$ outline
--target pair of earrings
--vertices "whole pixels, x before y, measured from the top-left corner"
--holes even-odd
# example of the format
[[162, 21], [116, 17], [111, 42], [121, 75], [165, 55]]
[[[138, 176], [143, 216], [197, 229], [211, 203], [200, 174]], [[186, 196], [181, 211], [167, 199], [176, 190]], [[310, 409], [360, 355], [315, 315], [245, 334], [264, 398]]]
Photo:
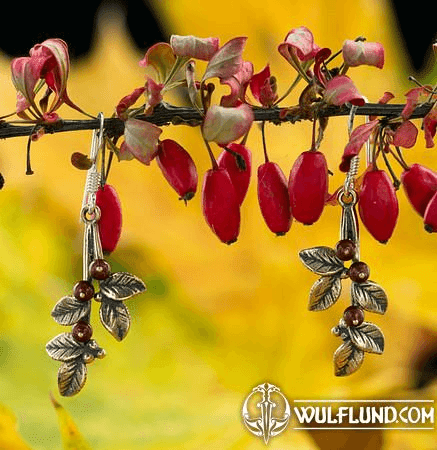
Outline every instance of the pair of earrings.
[[[352, 374], [360, 368], [363, 362], [365, 353], [383, 354], [384, 348], [384, 336], [379, 327], [370, 322], [364, 321], [364, 311], [380, 314], [385, 314], [387, 307], [387, 296], [383, 288], [373, 281], [369, 280], [370, 271], [368, 265], [360, 260], [359, 231], [356, 209], [358, 197], [355, 187], [355, 178], [358, 172], [359, 156], [354, 156], [345, 180], [344, 186], [339, 190], [337, 198], [342, 210], [340, 225], [340, 239], [334, 248], [322, 246], [306, 249], [299, 252], [300, 259], [305, 266], [314, 273], [320, 276], [310, 290], [308, 307], [310, 311], [322, 311], [332, 306], [339, 299], [342, 289], [342, 280], [347, 278], [351, 279], [350, 295], [352, 304], [346, 308], [337, 325], [331, 330], [334, 335], [341, 338], [343, 342], [334, 353], [334, 371], [336, 376], [344, 376]], [[349, 119], [349, 135], [351, 132], [356, 107], [352, 107]], [[369, 141], [367, 141], [367, 163], [371, 163], [371, 154]], [[344, 267], [346, 262], [351, 262], [349, 268]]]
[[99, 162], [103, 168], [102, 153], [104, 142], [104, 116], [100, 113], [98, 117], [101, 127], [93, 132], [90, 154], [91, 167], [87, 171], [83, 200], [80, 214], [80, 218], [84, 225], [83, 254], [83, 277], [74, 286], [71, 294], [61, 298], [53, 309], [51, 315], [58, 324], [72, 327], [70, 332], [64, 332], [53, 338], [46, 346], [47, 353], [55, 360], [63, 362], [58, 371], [58, 386], [61, 396], [71, 396], [77, 394], [85, 384], [87, 376], [87, 364], [104, 357], [106, 353], [92, 337], [93, 331], [90, 321], [91, 309], [93, 300], [100, 303], [99, 315], [102, 325], [119, 341], [125, 338], [129, 330], [131, 321], [128, 309], [123, 302], [135, 295], [145, 291], [146, 287], [142, 280], [132, 274], [124, 272], [112, 273], [109, 263], [104, 259], [98, 222], [102, 219], [102, 211], [96, 203], [96, 197], [99, 189], [104, 189], [106, 180], [102, 179], [101, 172], [98, 168]]

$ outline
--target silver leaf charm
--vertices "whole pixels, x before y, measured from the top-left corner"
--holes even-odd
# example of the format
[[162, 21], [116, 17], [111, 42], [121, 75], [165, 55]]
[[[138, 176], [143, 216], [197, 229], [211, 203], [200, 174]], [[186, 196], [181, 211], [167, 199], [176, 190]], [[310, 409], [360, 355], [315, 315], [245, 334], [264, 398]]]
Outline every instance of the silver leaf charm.
[[143, 292], [146, 290], [146, 286], [142, 280], [131, 274], [124, 272], [118, 272], [112, 274], [106, 279], [100, 282], [100, 292], [103, 296], [116, 301], [122, 301], [130, 298], [135, 295]]
[[75, 340], [71, 333], [62, 333], [57, 336], [47, 343], [46, 350], [49, 356], [55, 360], [66, 362], [77, 358], [83, 354], [85, 346], [85, 344]]
[[341, 293], [342, 286], [341, 285], [341, 279], [337, 276], [325, 276], [317, 280], [312, 287], [310, 292], [308, 309], [311, 311], [321, 311], [326, 309], [333, 305], [338, 299]]
[[331, 248], [323, 246], [301, 250], [299, 256], [302, 262], [308, 269], [317, 274], [323, 276], [339, 274], [339, 273], [344, 271], [344, 263], [336, 255], [335, 251]]
[[67, 296], [59, 300], [53, 309], [51, 315], [58, 324], [63, 325], [72, 325], [78, 322], [84, 317], [90, 313], [91, 307], [91, 302], [87, 301], [78, 301], [75, 297], [71, 296]]
[[129, 330], [131, 321], [129, 312], [126, 306], [122, 303], [109, 300], [103, 297], [99, 313], [100, 313], [100, 319], [105, 328], [109, 331], [116, 340], [120, 341], [125, 338]]
[[351, 287], [352, 304], [370, 312], [381, 314], [385, 313], [387, 309], [388, 301], [386, 293], [379, 285], [372, 281], [368, 280], [368, 281], [361, 283], [352, 282]]
[[360, 349], [353, 345], [351, 341], [345, 342], [338, 348], [334, 354], [334, 367], [336, 376], [346, 376], [351, 374], [358, 370], [362, 364], [364, 359], [364, 352]]
[[368, 322], [364, 322], [360, 325], [355, 327], [347, 327], [349, 334], [351, 340], [355, 346], [364, 351], [367, 352], [379, 354], [382, 354], [384, 350], [384, 337], [381, 330], [374, 324]]
[[81, 358], [77, 358], [63, 363], [60, 367], [58, 371], [58, 385], [59, 391], [62, 396], [72, 396], [76, 394], [81, 390], [84, 385], [86, 381], [87, 375], [87, 368], [85, 363]]

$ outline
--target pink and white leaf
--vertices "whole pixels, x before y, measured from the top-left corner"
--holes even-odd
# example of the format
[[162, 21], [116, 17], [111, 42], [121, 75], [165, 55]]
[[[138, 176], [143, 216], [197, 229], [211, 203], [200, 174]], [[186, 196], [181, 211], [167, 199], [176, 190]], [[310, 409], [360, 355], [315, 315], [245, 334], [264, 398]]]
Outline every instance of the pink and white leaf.
[[214, 37], [204, 38], [199, 38], [191, 35], [187, 36], [172, 35], [170, 39], [170, 45], [172, 48], [175, 55], [177, 56], [202, 60], [209, 61], [219, 48], [219, 39]]
[[425, 117], [423, 121], [424, 134], [426, 143], [426, 148], [430, 148], [434, 147], [434, 138], [436, 134], [437, 128], [437, 109], [433, 108]]
[[217, 77], [221, 79], [225, 79], [231, 77], [239, 71], [243, 62], [242, 58], [242, 54], [248, 37], [237, 37], [232, 39], [222, 46], [214, 55], [209, 62], [202, 78], [202, 82], [210, 78]]
[[250, 89], [252, 93], [255, 98], [261, 105], [265, 107], [269, 107], [273, 105], [278, 96], [274, 91], [270, 82], [271, 74], [269, 65], [267, 64], [264, 69], [257, 73], [253, 75], [250, 81]]
[[145, 114], [150, 114], [153, 112], [153, 108], [157, 105], [163, 100], [162, 91], [165, 85], [161, 83], [156, 83], [152, 78], [148, 77], [145, 86], [145, 91], [147, 95], [147, 102], [145, 110]]
[[418, 133], [418, 130], [414, 124], [410, 121], [405, 121], [397, 128], [393, 136], [393, 140], [392, 141], [393, 145], [400, 147], [406, 148], [410, 148], [415, 145]]
[[253, 64], [248, 61], [243, 61], [239, 70], [237, 73], [230, 77], [225, 79], [220, 79], [221, 84], [227, 84], [231, 90], [230, 94], [221, 97], [220, 105], [227, 107], [238, 106], [244, 100], [246, 91], [253, 74]]
[[145, 91], [145, 87], [141, 87], [136, 89], [130, 94], [126, 96], [121, 99], [116, 107], [116, 114], [119, 119], [123, 120], [127, 120], [128, 116], [127, 117], [127, 112], [128, 108], [135, 104], [139, 98]]
[[241, 104], [239, 107], [227, 108], [222, 106], [214, 105], [209, 108], [206, 114], [202, 128], [202, 133], [206, 141], [213, 141], [221, 145], [226, 145], [242, 137], [249, 131], [254, 119], [254, 115], [252, 109], [246, 104]]
[[166, 43], [157, 43], [148, 49], [143, 59], [138, 62], [140, 67], [148, 68], [152, 68], [155, 72], [157, 76], [160, 83], [164, 83], [167, 79], [171, 72], [176, 61], [176, 58], [170, 45]]
[[359, 154], [362, 147], [365, 143], [371, 136], [372, 132], [377, 128], [380, 122], [377, 119], [361, 125], [355, 128], [352, 132], [348, 143], [345, 148], [342, 156], [342, 160], [339, 169], [343, 172], [347, 172], [350, 167], [350, 162], [353, 157]]
[[324, 99], [327, 103], [335, 105], [340, 106], [348, 102], [352, 104], [357, 106], [361, 106], [365, 104], [365, 100], [363, 96], [359, 93], [352, 80], [348, 77], [344, 75], [336, 76], [327, 82], [325, 91], [324, 95]]
[[123, 151], [128, 150], [137, 159], [144, 164], [149, 165], [155, 156], [158, 150], [158, 140], [162, 130], [155, 125], [148, 122], [132, 118], [129, 118], [125, 123], [125, 138]]
[[291, 53], [294, 52], [301, 62], [307, 61], [315, 57], [316, 54], [321, 48], [315, 44], [313, 34], [307, 27], [301, 26], [290, 31], [283, 42], [278, 46], [278, 50], [281, 55], [291, 63], [292, 59]]
[[405, 94], [406, 98], [406, 104], [400, 116], [405, 120], [406, 120], [411, 116], [414, 111], [416, 107], [421, 101], [425, 100], [428, 94], [427, 89], [432, 88], [429, 86], [424, 86], [420, 87], [417, 87], [410, 90]]
[[384, 64], [384, 49], [381, 43], [346, 40], [343, 45], [342, 51], [344, 60], [347, 65], [351, 67], [354, 67], [362, 65], [368, 65], [382, 68]]

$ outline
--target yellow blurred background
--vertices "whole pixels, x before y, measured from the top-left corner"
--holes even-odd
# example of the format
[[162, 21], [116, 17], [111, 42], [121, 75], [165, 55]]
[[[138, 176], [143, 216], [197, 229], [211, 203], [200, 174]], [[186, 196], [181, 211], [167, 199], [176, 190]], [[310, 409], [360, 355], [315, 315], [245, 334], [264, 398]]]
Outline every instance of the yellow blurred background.
[[[421, 219], [415, 214], [400, 190], [400, 218], [395, 234], [387, 245], [380, 245], [362, 229], [361, 256], [371, 267], [371, 278], [382, 286], [389, 295], [389, 309], [384, 317], [367, 314], [367, 319], [381, 326], [387, 340], [383, 356], [367, 355], [360, 371], [348, 378], [334, 378], [331, 356], [341, 341], [329, 333], [349, 303], [347, 286], [337, 304], [326, 312], [310, 313], [307, 309], [308, 293], [316, 277], [300, 264], [297, 251], [317, 245], [334, 246], [339, 237], [339, 207], [327, 207], [320, 221], [309, 228], [295, 222], [286, 237], [275, 237], [266, 228], [257, 205], [256, 168], [263, 160], [259, 127], [254, 126], [247, 142], [253, 153], [252, 183], [242, 209], [241, 233], [237, 243], [226, 247], [213, 235], [202, 217], [199, 191], [186, 208], [167, 184], [155, 162], [147, 167], [135, 161], [115, 163], [108, 182], [117, 188], [123, 207], [123, 232], [120, 244], [109, 260], [114, 271], [127, 270], [141, 277], [148, 286], [148, 292], [127, 302], [134, 322], [126, 340], [119, 344], [99, 325], [96, 306], [93, 312], [94, 336], [109, 356], [89, 366], [87, 385], [79, 395], [68, 399], [59, 398], [55, 376], [59, 365], [46, 355], [45, 343], [64, 330], [49, 317], [53, 306], [81, 276], [82, 227], [79, 218], [85, 174], [73, 168], [68, 160], [74, 151], [89, 152], [91, 132], [49, 134], [32, 145], [33, 176], [25, 176], [26, 137], [0, 141], [0, 169], [7, 181], [0, 198], [0, 401], [16, 414], [20, 432], [31, 449], [61, 449], [57, 420], [48, 396], [50, 391], [67, 408], [93, 449], [218, 449], [263, 449], [265, 444], [245, 430], [240, 417], [241, 404], [254, 386], [267, 380], [280, 387], [288, 399], [373, 398], [435, 398], [436, 383], [419, 390], [412, 389], [412, 357], [421, 348], [432, 345], [437, 335], [436, 236], [424, 232]], [[234, 36], [249, 36], [243, 59], [253, 61], [256, 73], [269, 63], [281, 94], [295, 77], [276, 49], [290, 29], [304, 24], [312, 30], [317, 44], [337, 51], [345, 40], [361, 35], [383, 44], [387, 53], [384, 70], [362, 67], [350, 72], [360, 92], [373, 102], [389, 89], [401, 104], [409, 87], [407, 62], [395, 30], [393, 13], [384, 0], [339, 1], [229, 0], [208, 3], [198, 0], [155, 1], [152, 7], [168, 33], [219, 37], [222, 44]], [[132, 45], [119, 10], [108, 8], [100, 11], [96, 46], [88, 59], [72, 65], [69, 86], [70, 98], [89, 113], [111, 115], [119, 99], [144, 83], [144, 71], [136, 64], [143, 56]], [[321, 439], [302, 431], [288, 430], [269, 442], [270, 450], [355, 448], [382, 449], [436, 449], [437, 443], [434, 432], [331, 432]], [[311, 145], [311, 123], [266, 127], [270, 159], [278, 163], [287, 175], [296, 157]], [[330, 180], [331, 192], [344, 180], [337, 169], [347, 139], [346, 118], [332, 118], [321, 147], [334, 174]], [[191, 153], [201, 177], [211, 164], [197, 128], [167, 127], [161, 137], [175, 139]], [[14, 110], [15, 94], [10, 78], [9, 58], [0, 56], [1, 113]], [[414, 149], [404, 152], [408, 163], [419, 162], [437, 171], [435, 149], [425, 150], [422, 135]], [[63, 118], [78, 118], [65, 106], [59, 112]], [[294, 105], [298, 96], [293, 94], [288, 101]]]

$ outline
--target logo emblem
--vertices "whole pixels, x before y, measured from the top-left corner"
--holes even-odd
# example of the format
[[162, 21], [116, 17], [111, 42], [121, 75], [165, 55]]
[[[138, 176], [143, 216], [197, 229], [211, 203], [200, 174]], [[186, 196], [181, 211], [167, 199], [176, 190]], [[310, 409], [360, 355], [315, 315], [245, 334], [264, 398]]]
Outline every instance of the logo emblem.
[[[242, 408], [242, 416], [245, 425], [251, 433], [264, 439], [266, 445], [270, 438], [279, 434], [287, 427], [291, 413], [289, 403], [278, 387], [268, 383], [264, 383], [255, 387], [246, 399]], [[261, 393], [261, 399], [257, 402], [255, 397], [259, 397]]]

